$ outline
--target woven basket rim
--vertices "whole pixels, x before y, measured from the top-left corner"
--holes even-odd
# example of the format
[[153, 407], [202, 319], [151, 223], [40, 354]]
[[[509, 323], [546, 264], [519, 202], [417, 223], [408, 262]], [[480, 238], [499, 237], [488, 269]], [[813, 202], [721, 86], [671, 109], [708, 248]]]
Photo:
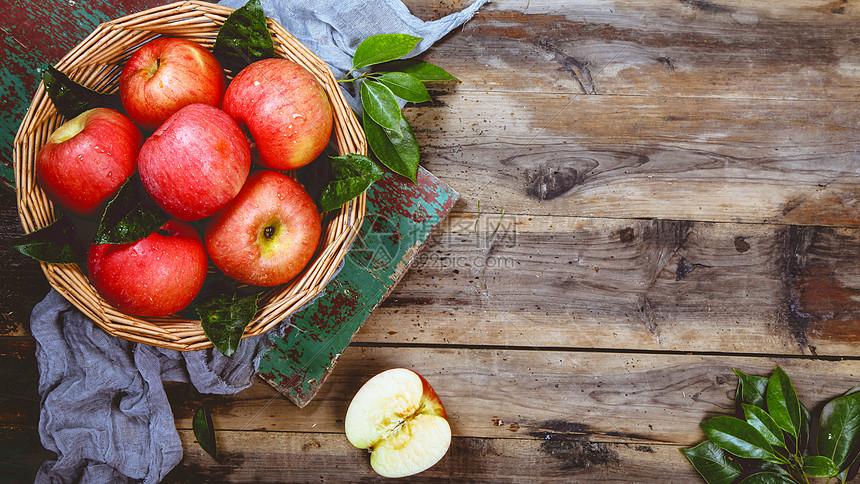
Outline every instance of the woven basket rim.
[[[145, 43], [160, 36], [187, 37], [211, 49], [218, 28], [234, 9], [197, 0], [190, 0], [166, 4], [103, 23], [58, 61], [55, 67], [77, 82], [100, 91], [115, 91], [121, 66], [131, 53]], [[125, 314], [108, 304], [95, 290], [78, 264], [61, 265], [40, 263], [49, 284], [109, 334], [132, 341], [182, 351], [198, 350], [213, 347], [202, 331], [199, 319], [189, 319], [173, 315], [161, 318], [145, 318]], [[324, 290], [326, 284], [336, 273], [361, 227], [366, 209], [366, 192], [323, 218], [323, 230], [319, 247], [313, 259], [301, 274], [288, 283], [264, 292], [256, 318], [246, 328], [243, 338], [262, 334], [311, 301]], [[35, 180], [34, 159], [49, 134], [59, 126], [61, 119], [41, 82], [14, 138], [13, 157], [18, 212], [24, 230], [28, 233], [47, 225], [55, 219], [54, 206]], [[333, 140], [340, 154], [352, 153], [367, 154], [367, 144], [362, 128], [342, 93], [328, 65], [271, 18], [266, 21], [275, 42], [275, 55], [298, 62], [315, 76], [327, 93], [334, 109]]]

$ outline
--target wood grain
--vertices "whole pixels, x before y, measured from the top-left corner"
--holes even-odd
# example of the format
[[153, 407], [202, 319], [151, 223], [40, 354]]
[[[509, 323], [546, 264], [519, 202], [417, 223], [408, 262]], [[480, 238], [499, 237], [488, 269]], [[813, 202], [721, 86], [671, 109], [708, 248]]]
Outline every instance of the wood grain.
[[603, 95], [599, 96], [491, 92], [470, 94], [458, 92], [436, 94], [438, 105], [410, 108], [406, 110], [417, 131], [425, 166], [464, 195], [464, 211], [478, 212], [478, 201], [485, 212], [522, 214], [619, 218], [655, 218], [684, 220], [811, 225], [860, 226], [860, 104], [853, 102], [796, 101]]
[[[622, 444], [570, 439], [528, 439], [510, 438], [488, 439], [455, 437], [446, 456], [428, 471], [408, 478], [408, 482], [424, 483], [449, 482], [487, 482], [510, 483], [533, 481], [535, 469], [541, 469], [540, 482], [604, 482], [629, 481], [632, 475], [644, 482], [665, 481], [667, 468], [678, 469], [670, 474], [673, 482], [695, 481], [696, 473], [676, 447], [661, 445]], [[196, 445], [192, 431], [180, 431], [185, 452], [182, 463], [165, 478], [164, 483], [199, 482], [391, 482], [375, 474], [370, 466], [367, 452], [352, 447], [343, 435], [296, 432], [220, 432], [219, 437], [223, 444], [220, 464], [214, 461]]]
[[451, 216], [419, 256], [408, 275], [356, 336], [356, 341], [370, 343], [383, 341], [392, 344], [479, 344], [513, 346], [662, 350], [736, 353], [860, 355], [856, 344], [860, 318], [860, 267], [855, 261], [860, 249], [860, 229], [654, 220], [595, 219], [574, 217], [481, 216], [459, 213]]

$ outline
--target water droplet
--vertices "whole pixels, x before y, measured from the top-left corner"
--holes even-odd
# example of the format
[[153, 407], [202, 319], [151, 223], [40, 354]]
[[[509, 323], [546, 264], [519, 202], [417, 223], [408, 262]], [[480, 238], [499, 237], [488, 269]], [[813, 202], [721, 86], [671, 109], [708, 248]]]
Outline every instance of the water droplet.
[[255, 80], [253, 84], [255, 86], [259, 86], [260, 84], [260, 82], [256, 80]]

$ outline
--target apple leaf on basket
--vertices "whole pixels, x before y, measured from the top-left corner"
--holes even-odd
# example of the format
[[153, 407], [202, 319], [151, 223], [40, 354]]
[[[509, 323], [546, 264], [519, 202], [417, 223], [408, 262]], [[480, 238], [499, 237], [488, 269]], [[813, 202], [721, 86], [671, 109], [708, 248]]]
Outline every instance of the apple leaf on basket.
[[73, 81], [63, 73], [52, 66], [48, 66], [41, 74], [46, 91], [58, 112], [66, 118], [71, 119], [86, 111], [98, 107], [105, 107], [117, 110], [122, 110], [119, 94], [107, 94], [98, 92]]
[[235, 291], [231, 293], [223, 293], [199, 302], [196, 307], [205, 335], [222, 354], [229, 357], [236, 351], [245, 329], [255, 316], [257, 311], [258, 293], [242, 296]]
[[68, 216], [62, 215], [55, 221], [47, 226], [19, 237], [16, 241], [14, 248], [23, 254], [41, 262], [57, 264], [70, 264], [78, 262], [79, 255], [81, 251], [77, 244], [76, 227]]
[[229, 15], [219, 30], [213, 50], [213, 53], [222, 65], [235, 73], [254, 62], [264, 59], [274, 57], [274, 46], [272, 37], [267, 25], [266, 15], [259, 0], [249, 0], [246, 4]]
[[130, 243], [145, 238], [170, 220], [170, 216], [159, 207], [146, 193], [141, 183], [138, 175], [132, 175], [122, 186], [118, 192], [108, 204], [100, 223], [93, 244], [117, 244]]
[[357, 154], [350, 154], [339, 157], [331, 157], [333, 174], [334, 178], [323, 190], [320, 197], [320, 211], [325, 212], [337, 208], [361, 194], [370, 186], [382, 177], [384, 173], [374, 162], [365, 156]]
[[708, 484], [800, 483], [808, 484], [810, 477], [829, 479], [835, 477], [841, 484], [857, 473], [855, 464], [860, 453], [860, 386], [827, 403], [821, 411], [817, 428], [817, 446], [809, 446], [811, 414], [800, 401], [789, 376], [778, 366], [770, 378], [748, 375], [734, 368], [739, 380], [734, 399], [744, 419], [720, 415], [700, 424], [709, 439], [694, 447], [680, 450]]

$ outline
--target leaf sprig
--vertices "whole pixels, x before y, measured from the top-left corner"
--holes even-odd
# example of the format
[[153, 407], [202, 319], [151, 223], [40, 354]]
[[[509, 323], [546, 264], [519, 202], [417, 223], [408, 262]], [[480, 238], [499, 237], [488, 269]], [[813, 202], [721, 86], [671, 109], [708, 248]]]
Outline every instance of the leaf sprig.
[[860, 452], [860, 386], [826, 403], [820, 415], [816, 439], [810, 436], [811, 414], [799, 399], [789, 377], [780, 367], [768, 378], [750, 375], [734, 369], [739, 378], [735, 398], [735, 402], [744, 419], [727, 416], [715, 417], [700, 424], [709, 439], [691, 448], [680, 450], [708, 484], [809, 483], [809, 478], [835, 478], [842, 483], [846, 482]]
[[[422, 39], [405, 34], [382, 34], [369, 37], [360, 44], [353, 57], [353, 66], [341, 83], [358, 83], [364, 112], [363, 125], [369, 146], [378, 160], [392, 171], [416, 182], [419, 157], [418, 143], [411, 125], [402, 115], [400, 101], [418, 103], [431, 100], [425, 82], [460, 81], [440, 67], [427, 62], [412, 59], [398, 60], [410, 53]], [[350, 78], [356, 71], [373, 66], [381, 67]]]

